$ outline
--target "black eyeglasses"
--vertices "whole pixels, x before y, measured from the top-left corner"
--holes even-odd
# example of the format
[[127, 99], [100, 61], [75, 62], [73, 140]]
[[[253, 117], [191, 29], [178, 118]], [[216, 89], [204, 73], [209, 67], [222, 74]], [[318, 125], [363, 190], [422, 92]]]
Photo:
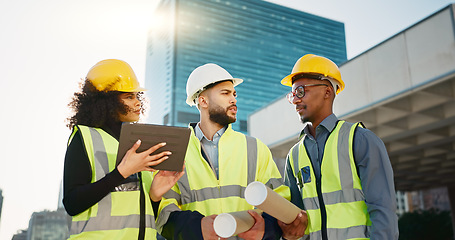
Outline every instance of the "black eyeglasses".
[[292, 91], [287, 94], [287, 98], [290, 103], [293, 103], [294, 97], [301, 98], [303, 98], [305, 95], [305, 87], [316, 86], [324, 86], [328, 87], [330, 85], [324, 84], [306, 84], [308, 85], [303, 85], [299, 86], [293, 91]]

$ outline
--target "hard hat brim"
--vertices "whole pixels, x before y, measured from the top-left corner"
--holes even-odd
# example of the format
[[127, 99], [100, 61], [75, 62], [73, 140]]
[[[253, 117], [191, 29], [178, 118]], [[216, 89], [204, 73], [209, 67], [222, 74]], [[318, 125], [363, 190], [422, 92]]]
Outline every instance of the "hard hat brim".
[[281, 83], [282, 85], [292, 87], [292, 78], [297, 74], [299, 74], [299, 72], [295, 73], [293, 73], [287, 76], [281, 80]]
[[[331, 83], [333, 88], [336, 89], [336, 95], [343, 90], [345, 86], [343, 82], [338, 81], [338, 80], [331, 77], [327, 77], [330, 79], [328, 79]], [[292, 87], [293, 81], [293, 77], [296, 75], [300, 74], [302, 72], [297, 72], [289, 75], [282, 79], [281, 82], [282, 85]], [[334, 88], [337, 86], [338, 86], [338, 88]]]
[[145, 88], [139, 87], [133, 90], [135, 92], [140, 92], [147, 91], [147, 89]]
[[243, 82], [243, 79], [235, 78], [231, 78], [233, 79], [225, 79], [228, 80], [232, 80], [233, 82], [234, 87], [235, 87]]
[[122, 89], [117, 91], [124, 92], [140, 92], [147, 91], [147, 90], [146, 88], [138, 87], [134, 89]]

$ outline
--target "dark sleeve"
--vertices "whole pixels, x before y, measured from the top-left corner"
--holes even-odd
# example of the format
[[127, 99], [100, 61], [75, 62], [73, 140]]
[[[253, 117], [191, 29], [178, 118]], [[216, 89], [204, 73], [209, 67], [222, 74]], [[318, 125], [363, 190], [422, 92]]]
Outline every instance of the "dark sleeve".
[[163, 227], [161, 234], [164, 237], [169, 240], [176, 239], [176, 240], [191, 239], [191, 240], [196, 239], [203, 239], [202, 234], [201, 225], [201, 221], [204, 216], [200, 213], [196, 211], [175, 211], [170, 213], [170, 215], [166, 223]]
[[[291, 196], [291, 202], [301, 209], [303, 210], [305, 209], [303, 203], [302, 197], [299, 190], [296, 179], [294, 176], [294, 174], [290, 165], [289, 156], [288, 156], [286, 160], [286, 162], [284, 174], [284, 184], [290, 188]], [[294, 159], [294, 161], [298, 161], [298, 159]]]
[[263, 219], [264, 217], [265, 225], [265, 230], [263, 238], [265, 240], [276, 240], [281, 238], [282, 232], [282, 231], [277, 222], [276, 218], [275, 218], [264, 212], [262, 214]]
[[154, 214], [154, 216], [158, 216], [158, 212], [160, 203], [161, 201], [156, 202], [152, 201], [150, 202], [152, 202], [152, 206]]
[[396, 212], [396, 200], [393, 176], [393, 171], [391, 165], [385, 146], [381, 139], [368, 129], [357, 128], [354, 137], [354, 158], [357, 166], [360, 179], [365, 198], [365, 200], [372, 225], [370, 229], [370, 236], [372, 240], [383, 239], [389, 239], [391, 240], [398, 239], [398, 225]]
[[[297, 206], [301, 209], [304, 209], [301, 195], [296, 182], [294, 175], [290, 166], [289, 157], [286, 160], [284, 175], [284, 184], [290, 188], [291, 196], [291, 202]], [[271, 239], [280, 239], [281, 235], [282, 235], [282, 231], [278, 224], [276, 219], [268, 214], [264, 212], [262, 215], [265, 221], [265, 232], [263, 238], [268, 240]]]
[[[163, 227], [161, 235], [169, 240], [176, 239], [180, 240], [189, 239], [202, 239], [201, 221], [204, 216], [196, 211], [175, 211], [171, 213], [169, 218], [167, 222]], [[280, 239], [282, 233], [281, 229], [278, 224], [276, 219], [266, 213], [262, 213], [265, 223], [265, 232], [263, 238], [268, 240], [275, 239]]]
[[69, 145], [65, 157], [63, 186], [64, 184], [64, 194], [63, 203], [68, 214], [73, 216], [83, 212], [98, 202], [110, 192], [114, 187], [119, 185], [124, 179], [122, 175], [115, 169], [97, 182], [91, 183], [92, 174], [91, 171], [91, 166], [79, 131], [77, 132]]

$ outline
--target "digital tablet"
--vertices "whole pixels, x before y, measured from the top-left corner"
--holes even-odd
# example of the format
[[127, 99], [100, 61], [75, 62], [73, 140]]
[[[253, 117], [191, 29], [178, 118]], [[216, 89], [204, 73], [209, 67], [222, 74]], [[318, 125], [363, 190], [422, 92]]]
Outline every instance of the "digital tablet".
[[136, 123], [124, 123], [121, 128], [116, 164], [118, 165], [122, 160], [127, 151], [131, 148], [139, 138], [141, 141], [141, 145], [136, 151], [137, 153], [142, 152], [159, 143], [166, 142], [165, 146], [152, 153], [154, 155], [166, 151], [172, 152], [168, 159], [157, 165], [153, 166], [153, 168], [159, 170], [182, 171], [185, 156], [189, 140], [191, 129], [184, 127], [179, 127], [150, 124]]

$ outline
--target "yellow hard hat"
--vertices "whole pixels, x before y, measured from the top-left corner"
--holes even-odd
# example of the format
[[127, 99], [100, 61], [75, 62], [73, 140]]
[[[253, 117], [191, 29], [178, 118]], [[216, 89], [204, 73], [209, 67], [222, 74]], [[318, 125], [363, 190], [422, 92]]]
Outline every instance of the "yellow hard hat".
[[297, 60], [292, 70], [292, 73], [281, 80], [281, 84], [287, 86], [292, 86], [293, 78], [294, 76], [299, 74], [320, 75], [326, 76], [335, 88], [336, 85], [336, 95], [344, 89], [345, 85], [341, 77], [341, 74], [338, 67], [334, 62], [327, 58], [320, 56], [312, 54], [307, 54]]
[[109, 91], [132, 92], [139, 92], [147, 90], [141, 87], [133, 70], [128, 63], [124, 61], [115, 59], [107, 59], [99, 62], [92, 67], [87, 74], [86, 78], [94, 85], [97, 90], [102, 91]]

